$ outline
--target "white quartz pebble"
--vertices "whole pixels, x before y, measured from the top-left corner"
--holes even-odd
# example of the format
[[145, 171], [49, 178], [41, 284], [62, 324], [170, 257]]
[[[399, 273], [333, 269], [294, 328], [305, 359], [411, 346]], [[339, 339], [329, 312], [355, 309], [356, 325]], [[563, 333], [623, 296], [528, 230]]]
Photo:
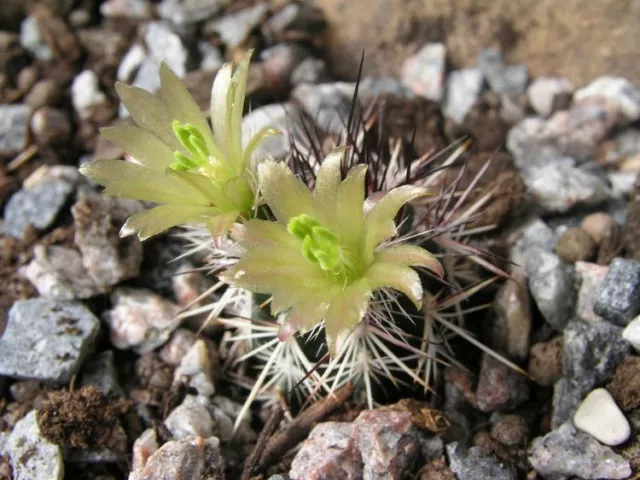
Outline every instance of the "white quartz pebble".
[[628, 324], [625, 328], [622, 333], [623, 338], [629, 342], [636, 351], [640, 353], [640, 314]]
[[589, 393], [577, 410], [573, 419], [576, 427], [592, 436], [602, 443], [609, 446], [614, 446], [624, 443], [629, 437], [631, 433], [630, 425], [626, 418], [617, 405], [611, 395], [606, 389], [598, 388]]

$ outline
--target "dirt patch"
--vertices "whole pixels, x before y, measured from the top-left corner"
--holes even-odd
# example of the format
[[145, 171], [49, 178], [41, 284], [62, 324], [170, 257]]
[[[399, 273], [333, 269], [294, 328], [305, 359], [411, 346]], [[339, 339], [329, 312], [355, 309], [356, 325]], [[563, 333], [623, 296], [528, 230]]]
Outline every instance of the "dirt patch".
[[52, 442], [67, 448], [82, 448], [86, 449], [105, 448], [117, 452], [124, 452], [127, 448], [127, 439], [119, 419], [128, 412], [131, 407], [131, 402], [124, 399], [110, 400], [97, 387], [89, 386], [72, 392], [66, 391], [52, 393], [49, 401], [45, 406], [38, 410], [38, 424], [43, 435]]
[[554, 0], [531, 2], [527, 0], [498, 0], [491, 2], [473, 2], [468, 0], [334, 0], [317, 0], [316, 4], [326, 16], [329, 32], [327, 40], [333, 71], [345, 78], [354, 78], [362, 52], [366, 51], [365, 75], [384, 76], [397, 76], [404, 60], [427, 42], [444, 41], [447, 46], [449, 60], [455, 68], [474, 66], [480, 49], [496, 46], [505, 51], [509, 62], [526, 64], [533, 76], [550, 75], [568, 76], [578, 87], [600, 75], [620, 75], [640, 84], [640, 64], [636, 61], [640, 48], [636, 39], [640, 18], [640, 5], [636, 2], [609, 0], [595, 2], [584, 0], [570, 0], [561, 4]]
[[611, 384], [607, 385], [607, 389], [612, 395], [622, 410], [626, 411], [630, 411], [640, 406], [640, 357], [632, 356], [627, 356], [617, 369]]

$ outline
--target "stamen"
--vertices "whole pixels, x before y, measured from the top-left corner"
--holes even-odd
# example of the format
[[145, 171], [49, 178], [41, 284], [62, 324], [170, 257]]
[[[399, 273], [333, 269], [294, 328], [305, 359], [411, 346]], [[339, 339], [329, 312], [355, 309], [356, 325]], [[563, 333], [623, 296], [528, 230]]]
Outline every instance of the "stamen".
[[196, 127], [190, 124], [182, 124], [177, 120], [172, 121], [172, 128], [175, 135], [184, 149], [189, 155], [188, 156], [178, 151], [174, 152], [174, 157], [176, 161], [168, 167], [180, 171], [188, 171], [208, 164], [210, 155], [203, 135]]

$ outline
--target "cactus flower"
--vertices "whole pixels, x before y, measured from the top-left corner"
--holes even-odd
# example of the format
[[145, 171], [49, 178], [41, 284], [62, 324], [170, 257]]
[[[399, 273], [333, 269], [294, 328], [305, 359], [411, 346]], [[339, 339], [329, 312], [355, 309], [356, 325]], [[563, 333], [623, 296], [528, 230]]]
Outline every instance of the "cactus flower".
[[405, 294], [419, 309], [423, 294], [420, 276], [410, 267], [424, 267], [442, 276], [442, 266], [431, 253], [415, 245], [393, 244], [385, 241], [396, 235], [395, 215], [406, 202], [429, 193], [423, 187], [403, 186], [392, 190], [378, 200], [368, 212], [364, 213], [366, 165], [357, 165], [351, 169], [343, 181], [341, 177], [341, 160], [345, 150], [337, 149], [328, 155], [319, 168], [314, 193], [284, 164], [268, 159], [258, 165], [259, 188], [264, 200], [276, 218], [275, 222], [253, 218], [231, 232], [245, 248], [246, 252], [236, 265], [222, 274], [222, 278], [229, 283], [255, 292], [271, 295], [271, 309], [273, 316], [288, 311], [287, 323], [281, 331], [281, 339], [297, 330], [306, 330], [324, 319], [325, 333], [333, 357], [351, 329], [361, 321], [367, 311], [373, 292], [382, 288], [390, 288]]
[[236, 220], [250, 218], [254, 207], [256, 185], [249, 164], [252, 153], [265, 137], [278, 132], [267, 128], [260, 131], [242, 148], [242, 117], [250, 56], [249, 52], [234, 72], [231, 64], [225, 64], [217, 74], [212, 87], [211, 104], [211, 127], [195, 101], [175, 74], [163, 63], [160, 68], [161, 87], [157, 96], [142, 89], [117, 82], [116, 89], [123, 103], [129, 111], [136, 125], [122, 123], [102, 130], [103, 135], [133, 157], [137, 162], [103, 159], [82, 166], [81, 172], [104, 187], [107, 194], [158, 203], [159, 205], [130, 217], [121, 230], [122, 237], [136, 233], [142, 241], [173, 226], [191, 223], [205, 223], [215, 237], [225, 233]]

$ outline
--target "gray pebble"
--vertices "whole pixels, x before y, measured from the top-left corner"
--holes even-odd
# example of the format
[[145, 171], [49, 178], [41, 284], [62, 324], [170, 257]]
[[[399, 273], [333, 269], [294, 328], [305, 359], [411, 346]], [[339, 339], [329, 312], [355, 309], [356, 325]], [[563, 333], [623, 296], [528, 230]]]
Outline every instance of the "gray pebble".
[[629, 477], [632, 472], [628, 461], [616, 453], [610, 448], [601, 444], [591, 436], [576, 429], [571, 422], [567, 422], [557, 429], [542, 437], [535, 438], [528, 451], [528, 457], [531, 464], [536, 471], [546, 479], [555, 480], [565, 479], [572, 476], [576, 476], [585, 479], [623, 479]]
[[456, 441], [446, 446], [450, 469], [459, 479], [472, 480], [484, 480], [488, 479], [497, 480], [515, 480], [518, 478], [516, 468], [514, 465], [499, 460], [494, 456], [483, 452], [481, 448], [477, 447], [471, 447], [468, 451], [464, 451]]
[[182, 78], [187, 71], [187, 63], [189, 59], [189, 53], [178, 34], [174, 32], [168, 22], [158, 21], [147, 23], [147, 28], [145, 36], [145, 40], [150, 55], [158, 64], [164, 60], [170, 68], [178, 77]]
[[447, 93], [443, 109], [446, 116], [458, 123], [462, 122], [464, 118], [471, 108], [479, 99], [482, 92], [484, 81], [482, 73], [479, 69], [472, 68], [457, 70], [450, 73], [447, 80]]
[[54, 55], [52, 51], [44, 41], [38, 24], [38, 20], [33, 16], [29, 16], [22, 21], [20, 28], [20, 43], [22, 47], [33, 55], [37, 60], [47, 61], [52, 59]]
[[60, 480], [64, 479], [64, 464], [61, 450], [59, 446], [50, 442], [42, 436], [37, 421], [37, 412], [33, 410], [15, 425], [7, 441], [7, 451], [11, 458], [11, 463], [13, 470], [14, 480], [33, 480], [37, 479]]
[[563, 263], [557, 255], [539, 248], [531, 251], [525, 265], [525, 270], [532, 297], [546, 321], [557, 330], [561, 331], [574, 314], [576, 294], [573, 285], [573, 268]]
[[207, 408], [208, 399], [193, 395], [187, 395], [181, 404], [169, 413], [164, 423], [175, 439], [181, 440], [186, 439], [190, 437], [197, 436], [206, 438], [212, 436], [214, 432], [215, 424]]
[[15, 154], [21, 151], [25, 148], [27, 139], [30, 111], [30, 107], [25, 104], [17, 104], [13, 105], [0, 105], [0, 155], [10, 155]]
[[15, 378], [32, 379], [55, 383], [67, 383], [79, 369], [92, 348], [99, 332], [100, 325], [98, 319], [80, 303], [37, 298], [26, 300], [21, 300], [14, 303], [9, 312], [7, 326], [3, 336], [0, 340], [0, 374]]
[[478, 68], [481, 70], [489, 85], [494, 92], [508, 94], [523, 94], [526, 90], [528, 79], [528, 72], [526, 66], [522, 65], [504, 65], [501, 52], [495, 49], [486, 49], [481, 52], [478, 59]]
[[217, 33], [227, 48], [235, 48], [241, 45], [248, 37], [252, 30], [261, 24], [268, 11], [269, 7], [266, 3], [261, 2], [247, 8], [225, 15], [219, 19], [216, 19], [204, 25], [202, 33], [206, 36]]
[[604, 279], [600, 284], [594, 307], [595, 313], [614, 324], [625, 327], [640, 311], [640, 262], [632, 259], [614, 258], [610, 264], [609, 269]]
[[44, 181], [28, 189], [24, 188], [14, 194], [6, 205], [2, 227], [3, 232], [18, 239], [22, 238], [27, 229], [29, 224], [40, 230], [44, 230], [51, 225], [73, 191], [75, 187], [67, 181], [57, 180]]
[[442, 101], [444, 96], [445, 88], [446, 64], [446, 46], [442, 43], [430, 43], [421, 48], [417, 53], [406, 60], [403, 66], [401, 75], [402, 83], [408, 87], [417, 95], [436, 102]]

